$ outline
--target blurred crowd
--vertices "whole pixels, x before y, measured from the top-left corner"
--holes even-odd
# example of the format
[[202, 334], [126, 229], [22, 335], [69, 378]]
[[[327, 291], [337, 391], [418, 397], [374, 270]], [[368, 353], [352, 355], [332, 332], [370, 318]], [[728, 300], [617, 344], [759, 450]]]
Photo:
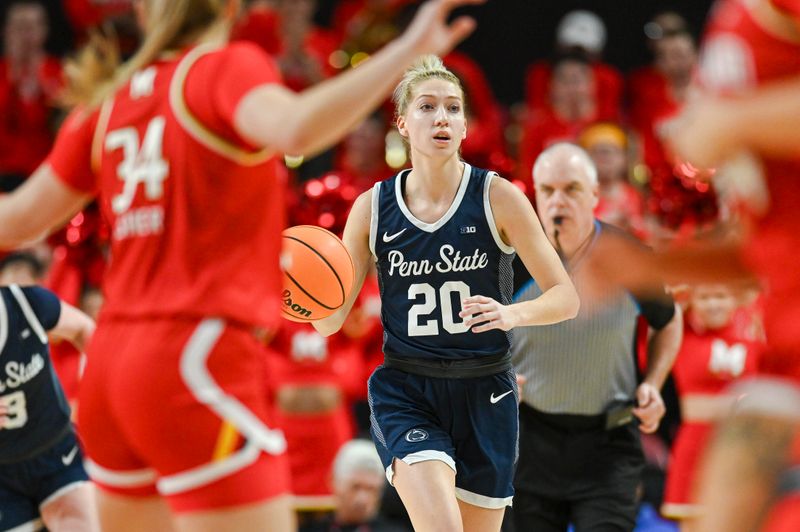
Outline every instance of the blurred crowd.
[[[600, 195], [596, 218], [627, 230], [656, 248], [706, 230], [722, 217], [733, 215], [718, 200], [707, 173], [675, 158], [662, 138], [686, 100], [698, 58], [694, 33], [679, 13], [656, 13], [640, 35], [652, 54], [652, 63], [625, 74], [602, 59], [607, 33], [602, 19], [589, 11], [566, 12], [555, 30], [552, 54], [527, 66], [523, 101], [509, 108], [498, 102], [480, 64], [458, 50], [444, 58], [445, 64], [463, 80], [469, 132], [462, 148], [463, 158], [475, 166], [493, 169], [515, 183], [533, 200], [532, 165], [541, 151], [555, 142], [570, 141], [584, 147], [597, 165]], [[399, 502], [385, 490], [379, 461], [359, 442], [345, 443], [368, 434], [367, 376], [382, 362], [379, 288], [374, 277], [369, 278], [342, 332], [324, 339], [310, 325], [287, 322], [267, 338], [272, 402], [288, 441], [297, 507], [305, 530], [348, 530], [369, 522], [375, 530], [408, 530]], [[233, 31], [234, 38], [252, 41], [276, 58], [288, 87], [300, 90], [358, 64], [399, 33], [417, 5], [415, 0], [340, 0], [328, 28], [315, 24], [316, 0], [250, 0]], [[758, 290], [707, 286], [673, 289], [687, 312], [684, 346], [674, 369], [669, 417], [659, 435], [645, 440], [651, 467], [643, 489], [643, 500], [660, 510], [670, 451], [681, 423], [678, 396], [691, 393], [714, 394], [732, 379], [757, 370], [757, 356], [762, 340]], [[0, 58], [0, 189], [7, 192], [22, 184], [46, 156], [65, 109], [60, 96], [64, 76], [62, 59], [49, 54], [45, 47], [50, 28], [47, 5], [36, 0], [6, 0], [2, 15], [3, 54]], [[408, 165], [406, 148], [395, 128], [389, 103], [364, 121], [337, 148], [310, 159], [287, 155], [284, 162], [291, 191], [288, 208], [290, 225], [313, 224], [341, 233], [351, 202], [363, 191]], [[96, 316], [102, 304], [101, 286], [106, 258], [107, 228], [93, 205], [44, 242], [2, 257], [0, 283], [46, 284], [64, 300]], [[123, 58], [136, 48], [139, 36], [131, 0], [62, 0], [74, 38], [69, 55], [97, 31], [116, 37]], [[54, 345], [53, 358], [68, 397], [74, 401], [82, 365], [81, 354], [66, 345]], [[718, 382], [692, 381], [692, 355], [710, 344], [716, 345]], [[706, 418], [703, 407], [694, 406], [691, 415]], [[379, 499], [385, 497], [384, 512], [378, 517]], [[696, 432], [684, 439], [705, 437]]]

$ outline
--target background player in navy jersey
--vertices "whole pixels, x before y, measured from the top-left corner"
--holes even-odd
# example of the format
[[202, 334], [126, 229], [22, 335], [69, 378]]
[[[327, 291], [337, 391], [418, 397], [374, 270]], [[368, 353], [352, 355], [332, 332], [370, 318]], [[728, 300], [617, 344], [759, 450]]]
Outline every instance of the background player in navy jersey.
[[41, 287], [0, 286], [0, 530], [39, 530], [43, 525], [53, 532], [97, 530], [90, 484], [82, 463], [83, 459], [70, 417], [70, 411], [50, 360], [47, 334], [64, 338], [82, 350], [96, 327], [93, 320], [77, 309], [61, 301], [51, 292]]
[[[412, 168], [380, 183], [357, 199], [348, 218], [343, 239], [354, 260], [357, 286], [342, 309], [331, 317], [313, 324], [327, 335], [339, 330], [361, 287], [372, 256], [376, 259], [381, 291], [385, 362], [369, 380], [372, 434], [390, 481], [397, 488], [416, 530], [498, 530], [513, 495], [512, 479], [517, 450], [517, 389], [510, 363], [510, 329], [516, 326], [555, 323], [575, 316], [580, 305], [574, 287], [549, 243], [528, 200], [515, 186], [490, 171], [474, 168], [459, 159], [459, 148], [467, 133], [462, 89], [459, 80], [434, 56], [424, 56], [409, 70], [394, 92], [398, 129], [410, 147]], [[534, 301], [511, 305], [512, 278], [511, 263], [516, 251], [543, 288], [543, 294]]]

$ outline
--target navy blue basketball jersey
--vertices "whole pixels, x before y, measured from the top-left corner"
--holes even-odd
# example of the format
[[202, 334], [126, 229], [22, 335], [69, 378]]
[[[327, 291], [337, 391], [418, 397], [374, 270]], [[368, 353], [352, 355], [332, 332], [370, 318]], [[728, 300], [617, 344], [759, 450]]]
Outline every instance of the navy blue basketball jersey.
[[511, 302], [513, 283], [512, 263], [515, 250], [503, 242], [499, 235], [489, 203], [490, 181], [497, 175], [486, 170], [474, 168], [465, 163], [464, 172], [455, 199], [447, 212], [436, 223], [426, 223], [416, 218], [405, 204], [403, 192], [408, 171], [403, 171], [388, 180], [376, 184], [373, 190], [370, 235], [370, 248], [376, 260], [382, 305], [382, 320], [384, 328], [384, 353], [396, 357], [428, 358], [455, 360], [505, 354], [510, 349], [510, 332], [495, 330], [475, 334], [466, 327], [458, 314], [461, 310], [461, 300], [471, 295], [484, 295], [506, 305]]
[[62, 389], [53, 369], [49, 354], [49, 345], [46, 331], [54, 328], [60, 318], [61, 306], [60, 301], [51, 291], [38, 287], [22, 287], [12, 285], [0, 288], [0, 403], [6, 408], [5, 421], [0, 428], [0, 463], [16, 462], [34, 455], [62, 439], [70, 428], [70, 411]]

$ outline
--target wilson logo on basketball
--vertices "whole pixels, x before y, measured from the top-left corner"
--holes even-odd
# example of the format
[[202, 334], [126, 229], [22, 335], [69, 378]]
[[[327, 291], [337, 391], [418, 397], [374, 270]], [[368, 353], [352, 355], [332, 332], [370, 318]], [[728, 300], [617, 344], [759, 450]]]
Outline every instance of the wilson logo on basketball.
[[284, 290], [282, 295], [283, 299], [283, 303], [285, 307], [293, 313], [299, 316], [306, 318], [311, 318], [312, 311], [298, 304], [293, 302], [291, 297], [292, 295], [289, 290]]
[[352, 288], [354, 273], [353, 263], [345, 246], [335, 235], [322, 228], [314, 226], [294, 226], [283, 231], [281, 262], [283, 271], [282, 314], [286, 319], [299, 322], [310, 322], [324, 318], [336, 312], [345, 302]]

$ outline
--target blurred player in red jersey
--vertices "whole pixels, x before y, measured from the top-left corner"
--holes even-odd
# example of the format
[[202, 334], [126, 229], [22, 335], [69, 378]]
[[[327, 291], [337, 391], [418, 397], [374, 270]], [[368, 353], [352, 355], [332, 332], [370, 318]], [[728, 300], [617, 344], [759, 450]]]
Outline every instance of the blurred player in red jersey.
[[[649, 258], [628, 253], [626, 271], [614, 273], [610, 266], [625, 253], [614, 244], [606, 243], [604, 256], [594, 266], [632, 286], [650, 284], [649, 274], [662, 273], [672, 280], [690, 281], [740, 279], [753, 273], [768, 284], [764, 302], [766, 335], [769, 347], [762, 364], [772, 380], [752, 383], [738, 407], [738, 415], [721, 429], [709, 454], [699, 499], [708, 510], [697, 522], [698, 530], [754, 530], [765, 515], [764, 508], [772, 501], [779, 478], [790, 462], [800, 459], [797, 431], [800, 413], [800, 338], [795, 332], [800, 315], [800, 276], [794, 266], [800, 242], [795, 213], [800, 200], [797, 176], [800, 172], [800, 130], [797, 126], [800, 101], [800, 0], [720, 0], [712, 13], [703, 46], [699, 79], [704, 94], [674, 127], [670, 137], [677, 152], [696, 166], [711, 167], [730, 159], [737, 161], [717, 171], [726, 190], [722, 192], [745, 211], [749, 224], [744, 229], [744, 242], [677, 250]], [[770, 526], [779, 526], [797, 518], [800, 505], [791, 506], [791, 498]], [[749, 159], [737, 156], [746, 149], [751, 155]]]
[[682, 346], [672, 370], [680, 398], [682, 423], [672, 448], [662, 512], [666, 517], [679, 520], [692, 520], [701, 510], [695, 502], [692, 492], [702, 451], [706, 446], [715, 422], [729, 415], [734, 405], [731, 397], [725, 390], [736, 379], [755, 374], [763, 346], [744, 338], [737, 329], [734, 317], [738, 303], [733, 291], [724, 285], [707, 284], [695, 286], [691, 290]]
[[284, 436], [268, 426], [262, 350], [252, 332], [254, 327], [274, 329], [280, 313], [280, 232], [283, 226], [283, 184], [276, 153], [312, 154], [338, 140], [386, 98], [407, 65], [422, 53], [447, 51], [474, 29], [472, 19], [445, 20], [454, 8], [482, 0], [437, 0], [426, 3], [405, 33], [359, 68], [299, 95], [283, 88], [271, 59], [250, 43], [226, 44], [229, 27], [239, 8], [238, 0], [144, 0], [137, 3], [146, 36], [138, 53], [119, 69], [102, 68], [103, 49], [89, 50], [73, 69], [73, 98], [81, 104], [64, 123], [50, 157], [18, 191], [0, 200], [0, 246], [13, 247], [49, 232], [97, 196], [111, 228], [111, 263], [104, 281], [106, 298], [81, 389], [79, 424], [86, 446], [89, 470], [101, 490], [98, 498], [103, 527], [110, 530], [261, 530], [290, 530], [295, 527], [290, 510]]

